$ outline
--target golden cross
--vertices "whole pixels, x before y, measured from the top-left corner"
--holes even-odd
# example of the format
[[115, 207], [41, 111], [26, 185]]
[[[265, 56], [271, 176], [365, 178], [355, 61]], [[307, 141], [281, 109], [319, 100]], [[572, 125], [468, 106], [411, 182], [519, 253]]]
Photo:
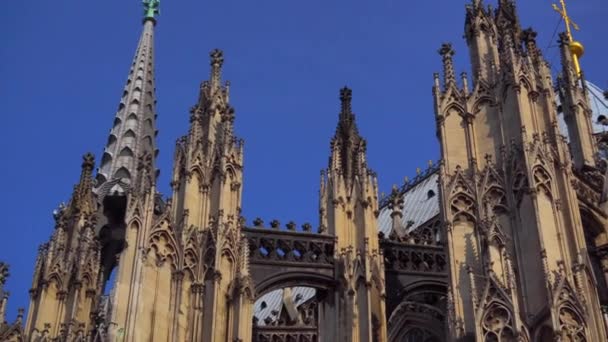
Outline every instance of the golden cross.
[[556, 5], [557, 4], [552, 4], [553, 9], [560, 14], [564, 21], [566, 28], [566, 30], [569, 40], [574, 42], [571, 31], [571, 27], [578, 31], [579, 30], [579, 26], [569, 17], [566, 9], [565, 0], [560, 0], [560, 2], [561, 8]]

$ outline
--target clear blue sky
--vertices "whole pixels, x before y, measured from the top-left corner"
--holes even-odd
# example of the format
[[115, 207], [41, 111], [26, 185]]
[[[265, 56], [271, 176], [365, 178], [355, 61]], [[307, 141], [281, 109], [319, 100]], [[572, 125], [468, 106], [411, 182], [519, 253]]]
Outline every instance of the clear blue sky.
[[[338, 90], [345, 84], [353, 88], [353, 103], [361, 133], [368, 141], [369, 165], [378, 172], [381, 190], [388, 192], [392, 183], [397, 183], [439, 156], [431, 96], [432, 73], [442, 68], [436, 51], [443, 41], [454, 42], [457, 71], [468, 71], [468, 56], [463, 38], [464, 0], [409, 1], [401, 0], [221, 0], [162, 0], [156, 39], [156, 66], [158, 107], [160, 190], [167, 195], [175, 139], [187, 132], [188, 110], [196, 101], [198, 85], [208, 76], [208, 52], [216, 47], [225, 50], [224, 77], [232, 82], [231, 100], [236, 110], [236, 131], [246, 142], [243, 210], [248, 222], [257, 217], [317, 224], [319, 171], [327, 165], [330, 139], [334, 131], [339, 109]], [[7, 1], [0, 13], [0, 110], [3, 118], [0, 127], [0, 208], [1, 226], [0, 259], [11, 264], [9, 318], [14, 318], [17, 307], [26, 307], [37, 246], [48, 239], [53, 229], [52, 210], [62, 201], [67, 201], [80, 172], [81, 154], [90, 151], [100, 156], [130, 66], [141, 27], [141, 5], [139, 0], [72, 0], [50, 1]], [[582, 63], [588, 79], [605, 89], [608, 84], [606, 32], [607, 0], [571, 0], [569, 11], [582, 30], [575, 36], [587, 46]], [[525, 0], [518, 3], [522, 25], [536, 28], [539, 42], [549, 60], [557, 64], [556, 36], [550, 41], [558, 19], [548, 0]]]

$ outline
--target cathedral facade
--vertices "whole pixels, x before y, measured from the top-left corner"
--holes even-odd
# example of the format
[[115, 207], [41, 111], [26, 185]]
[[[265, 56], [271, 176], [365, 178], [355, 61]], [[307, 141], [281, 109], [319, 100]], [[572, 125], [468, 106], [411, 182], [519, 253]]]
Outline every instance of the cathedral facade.
[[14, 323], [3, 322], [8, 295], [1, 289], [7, 277], [7, 266], [0, 263], [0, 341], [65, 341], [368, 342], [516, 341], [521, 342], [578, 341], [595, 342], [608, 341], [608, 189], [605, 180], [608, 136], [596, 128], [606, 122], [597, 105], [608, 107], [599, 90], [585, 80], [578, 61], [583, 49], [568, 32], [560, 35], [561, 76], [554, 78], [536, 43], [536, 32], [521, 27], [513, 0], [500, 0], [495, 10], [476, 0], [466, 6], [465, 32], [473, 76], [455, 74], [451, 44], [443, 44], [439, 51], [444, 72], [434, 75], [433, 96], [441, 160], [383, 198], [378, 195], [377, 175], [367, 163], [366, 142], [359, 132], [351, 104], [352, 90], [341, 88], [338, 122], [330, 147], [328, 167], [321, 172], [318, 225], [255, 221], [249, 226], [240, 214], [243, 179], [243, 141], [235, 135], [236, 112], [231, 105], [229, 84], [222, 81], [223, 53], [219, 50], [211, 51], [209, 80], [202, 82], [196, 104], [191, 108], [189, 131], [176, 142], [169, 200], [157, 192], [154, 56], [154, 36], [159, 0], [147, 0], [141, 36], [104, 152], [97, 163], [91, 153], [83, 156], [81, 176], [68, 203], [54, 213], [56, 225], [50, 240], [39, 248], [26, 318], [21, 311]]

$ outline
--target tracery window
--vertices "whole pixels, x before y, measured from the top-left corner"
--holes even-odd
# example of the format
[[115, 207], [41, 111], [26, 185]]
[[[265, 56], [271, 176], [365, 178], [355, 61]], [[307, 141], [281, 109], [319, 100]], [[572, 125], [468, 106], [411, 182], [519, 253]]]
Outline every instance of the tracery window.
[[511, 313], [507, 308], [502, 305], [495, 303], [490, 306], [483, 316], [482, 326], [484, 337], [484, 342], [508, 342], [517, 340], [512, 326], [512, 320]]
[[578, 314], [574, 311], [568, 307], [562, 307], [559, 312], [560, 329], [560, 333], [561, 341], [566, 342], [586, 342], [587, 340], [585, 334], [583, 322]]

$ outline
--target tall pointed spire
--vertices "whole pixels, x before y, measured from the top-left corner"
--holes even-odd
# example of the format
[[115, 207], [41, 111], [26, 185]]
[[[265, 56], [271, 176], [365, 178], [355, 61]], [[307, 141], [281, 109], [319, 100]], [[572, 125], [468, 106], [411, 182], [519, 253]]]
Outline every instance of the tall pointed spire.
[[135, 179], [138, 168], [138, 160], [145, 157], [154, 165], [154, 158], [157, 153], [155, 146], [156, 127], [155, 123], [156, 115], [156, 107], [154, 68], [154, 27], [156, 23], [155, 15], [159, 13], [159, 0], [144, 0], [144, 11], [143, 28], [123, 93], [114, 119], [114, 123], [104, 150], [97, 176], [96, 191], [101, 201], [107, 194], [123, 194], [128, 190]]
[[516, 6], [514, 0], [499, 0], [498, 5], [496, 12], [496, 16], [495, 21], [497, 25], [498, 29], [499, 35], [502, 36], [508, 35], [513, 42], [515, 46], [520, 46], [520, 38], [521, 28], [519, 18], [517, 12]]
[[347, 140], [351, 137], [355, 138], [359, 137], [358, 130], [355, 119], [355, 115], [352, 111], [352, 90], [345, 86], [340, 91], [341, 111], [339, 115], [339, 120], [336, 134], [336, 138], [340, 135]]
[[341, 109], [339, 116], [339, 120], [334, 137], [332, 138], [331, 145], [332, 152], [329, 164], [330, 169], [334, 169], [339, 170], [344, 177], [347, 185], [350, 186], [351, 182], [356, 175], [362, 175], [362, 168], [365, 168], [365, 161], [366, 141], [360, 136], [351, 104], [352, 98], [352, 90], [347, 87], [343, 87], [340, 91]]

